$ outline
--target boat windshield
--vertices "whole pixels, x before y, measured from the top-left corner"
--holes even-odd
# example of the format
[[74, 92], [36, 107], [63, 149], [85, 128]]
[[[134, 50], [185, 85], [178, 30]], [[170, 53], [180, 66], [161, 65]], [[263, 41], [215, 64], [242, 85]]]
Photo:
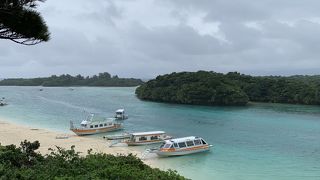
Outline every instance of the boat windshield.
[[194, 144], [197, 145], [201, 145], [201, 140], [197, 139], [195, 141], [194, 139]]
[[173, 144], [165, 144], [163, 148], [171, 148], [169, 147]]
[[202, 139], [201, 138], [202, 144], [206, 145], [207, 143]]

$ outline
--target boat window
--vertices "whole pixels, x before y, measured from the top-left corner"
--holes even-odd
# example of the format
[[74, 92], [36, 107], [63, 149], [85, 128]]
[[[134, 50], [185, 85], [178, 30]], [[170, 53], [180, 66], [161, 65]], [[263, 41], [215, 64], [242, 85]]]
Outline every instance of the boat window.
[[202, 144], [208, 144], [202, 139], [201, 138]]
[[186, 142], [187, 146], [194, 146], [194, 145], [193, 141], [188, 141]]
[[173, 145], [171, 144], [166, 144], [165, 143], [164, 148], [169, 148]]
[[113, 125], [111, 124], [113, 123], [109, 123], [109, 126]]
[[93, 128], [93, 125], [90, 125], [90, 128]]
[[181, 148], [186, 147], [186, 146], [185, 142], [180, 142], [182, 143], [178, 143], [179, 147]]
[[157, 140], [158, 138], [158, 136], [151, 136], [151, 140]]
[[176, 148], [180, 148], [179, 147], [177, 143], [174, 143], [174, 147]]
[[100, 127], [103, 127], [103, 124], [100, 124]]
[[162, 148], [163, 148], [165, 144], [164, 143], [159, 147]]
[[198, 139], [194, 140], [194, 142], [195, 145], [200, 145], [201, 143], [202, 142]]
[[139, 141], [144, 141], [148, 139], [144, 136], [143, 136], [139, 138]]
[[104, 126], [107, 126], [107, 123], [105, 123]]
[[95, 127], [98, 127], [98, 125], [95, 125]]

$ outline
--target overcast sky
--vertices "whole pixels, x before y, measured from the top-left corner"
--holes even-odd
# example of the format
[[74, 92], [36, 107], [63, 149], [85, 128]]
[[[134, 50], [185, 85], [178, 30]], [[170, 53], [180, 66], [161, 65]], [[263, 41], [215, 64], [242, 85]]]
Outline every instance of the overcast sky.
[[91, 75], [101, 72], [109, 72], [124, 77], [152, 78], [159, 74], [184, 71], [210, 70], [220, 72], [238, 71], [245, 74], [262, 75], [320, 74], [320, 0], [314, 0], [66, 0], [48, 0], [38, 8], [48, 25], [51, 33], [51, 41], [34, 46], [25, 46], [16, 44], [10, 41], [0, 40], [0, 78], [9, 77], [34, 77], [65, 73]]

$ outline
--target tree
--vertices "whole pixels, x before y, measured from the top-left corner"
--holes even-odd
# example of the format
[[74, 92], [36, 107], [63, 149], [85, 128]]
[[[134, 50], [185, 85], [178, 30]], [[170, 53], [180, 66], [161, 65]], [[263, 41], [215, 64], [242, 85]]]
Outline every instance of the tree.
[[133, 180], [137, 179], [184, 180], [185, 178], [177, 173], [176, 171], [170, 170], [163, 171], [157, 168], [152, 168], [144, 163], [138, 158], [132, 154], [126, 155], [122, 155], [120, 154], [116, 156], [110, 154], [94, 153], [90, 150], [88, 150], [88, 155], [81, 156], [80, 153], [75, 151], [75, 146], [71, 146], [71, 149], [65, 149], [57, 146], [56, 149], [49, 149], [50, 153], [46, 155], [42, 155], [37, 151], [41, 144], [37, 141], [33, 142], [25, 141], [21, 143], [20, 147], [16, 147], [15, 145], [2, 146], [0, 145], [0, 180], [13, 179], [30, 179], [34, 180], [53, 179], [104, 179], [111, 179], [124, 180], [128, 179]]
[[38, 4], [37, 2], [42, 2], [45, 0], [0, 0], [0, 39], [7, 39], [20, 44], [27, 45], [32, 45], [37, 44], [44, 41], [48, 41], [50, 38], [50, 34], [47, 26], [40, 14], [40, 13], [36, 12], [35, 10]]

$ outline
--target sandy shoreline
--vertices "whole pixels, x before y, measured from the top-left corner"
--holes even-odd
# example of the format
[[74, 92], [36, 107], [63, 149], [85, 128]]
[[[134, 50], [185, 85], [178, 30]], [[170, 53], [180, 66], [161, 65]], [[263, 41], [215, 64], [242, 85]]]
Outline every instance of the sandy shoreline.
[[[86, 154], [88, 149], [92, 149], [94, 153], [95, 152], [100, 152], [110, 154], [127, 154], [132, 153], [141, 158], [142, 152], [131, 149], [127, 147], [108, 147], [109, 142], [103, 139], [94, 138], [86, 137], [80, 137], [73, 134], [60, 133], [44, 129], [35, 129], [31, 127], [14, 124], [7, 120], [0, 118], [0, 141], [1, 145], [5, 145], [14, 144], [19, 146], [21, 141], [27, 140], [32, 142], [38, 140], [40, 144], [39, 152], [43, 154], [47, 154], [49, 148], [53, 148], [54, 150], [56, 146], [68, 149], [73, 145], [75, 145], [75, 150], [82, 153], [82, 154]], [[154, 159], [147, 159], [143, 161], [149, 165], [153, 167], [157, 167]], [[67, 139], [57, 139], [56, 136], [67, 136]]]

